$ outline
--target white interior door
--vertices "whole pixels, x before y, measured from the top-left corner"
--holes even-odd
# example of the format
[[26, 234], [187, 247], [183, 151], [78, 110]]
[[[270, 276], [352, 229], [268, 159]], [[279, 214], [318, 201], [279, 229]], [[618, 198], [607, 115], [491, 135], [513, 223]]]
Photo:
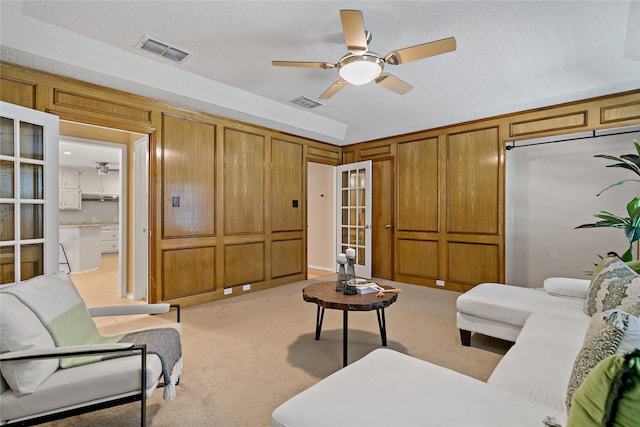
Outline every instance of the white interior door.
[[0, 138], [0, 285], [20, 282], [41, 274], [50, 274], [59, 270], [58, 242], [59, 238], [58, 219], [58, 201], [59, 197], [58, 172], [58, 146], [59, 120], [57, 116], [0, 101], [1, 130]]
[[355, 271], [357, 276], [367, 279], [371, 279], [372, 221], [372, 208], [371, 179], [372, 161], [366, 161], [344, 165], [337, 166], [337, 220], [337, 253], [344, 253], [348, 247], [356, 249]]
[[148, 173], [148, 136], [146, 136], [135, 143], [134, 150], [134, 231], [134, 256], [135, 260], [134, 275], [134, 299], [147, 299], [148, 279]]

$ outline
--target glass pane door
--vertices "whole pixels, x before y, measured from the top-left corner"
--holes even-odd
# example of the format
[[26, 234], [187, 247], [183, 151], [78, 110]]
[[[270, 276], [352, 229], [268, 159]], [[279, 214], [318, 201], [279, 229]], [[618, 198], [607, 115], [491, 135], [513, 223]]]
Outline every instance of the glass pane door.
[[355, 266], [356, 276], [371, 279], [371, 249], [372, 245], [371, 238], [371, 220], [372, 216], [371, 209], [371, 161], [361, 162], [337, 166], [337, 214], [338, 234], [337, 239], [338, 245], [337, 249], [338, 253], [345, 253], [348, 248], [353, 248], [356, 252]]
[[57, 173], [58, 165], [58, 117], [6, 103], [0, 103], [0, 285], [23, 281], [38, 275], [51, 273], [58, 270], [58, 191]]

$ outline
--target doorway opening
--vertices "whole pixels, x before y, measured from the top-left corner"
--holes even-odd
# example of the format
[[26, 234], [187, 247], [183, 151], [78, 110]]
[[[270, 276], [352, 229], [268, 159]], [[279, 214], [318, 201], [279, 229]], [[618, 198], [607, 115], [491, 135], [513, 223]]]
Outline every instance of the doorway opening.
[[336, 229], [335, 216], [336, 206], [335, 185], [336, 167], [318, 163], [308, 162], [307, 167], [307, 279], [328, 275], [336, 272]]
[[[73, 271], [71, 276], [89, 306], [135, 302], [140, 303], [146, 302], [148, 283], [147, 203], [148, 183], [148, 135], [116, 129], [65, 121], [60, 122], [60, 169], [77, 169], [85, 179], [86, 188], [80, 188], [82, 198], [79, 210], [60, 210], [60, 222], [84, 225], [95, 224], [100, 225], [99, 267], [88, 271]], [[144, 242], [140, 242], [141, 235], [130, 231], [129, 221], [135, 227], [140, 227], [139, 212], [144, 212]], [[128, 196], [128, 180], [133, 180], [133, 195]], [[133, 249], [133, 263], [127, 251]], [[139, 259], [144, 259], [145, 263], [138, 263]], [[117, 180], [117, 189], [112, 183]], [[143, 160], [138, 160], [142, 154]]]

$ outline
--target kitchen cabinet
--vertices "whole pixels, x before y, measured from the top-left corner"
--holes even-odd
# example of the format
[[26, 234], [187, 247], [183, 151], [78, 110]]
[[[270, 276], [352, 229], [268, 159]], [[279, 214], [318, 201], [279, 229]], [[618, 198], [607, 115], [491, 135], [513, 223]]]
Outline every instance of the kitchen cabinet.
[[59, 209], [74, 210], [80, 210], [82, 205], [81, 198], [81, 194], [80, 190], [76, 189], [59, 189]]
[[59, 171], [59, 209], [77, 210], [81, 210], [81, 198], [80, 181], [82, 173], [78, 170], [74, 169], [62, 168]]
[[81, 186], [82, 193], [88, 194], [109, 195], [119, 195], [120, 189], [119, 175], [117, 173], [99, 174], [91, 172], [82, 173]]
[[118, 173], [107, 173], [109, 174], [100, 175], [102, 183], [102, 189], [104, 194], [115, 195], [119, 195], [120, 191], [120, 181]]
[[119, 252], [119, 224], [111, 224], [109, 225], [102, 226], [100, 234], [100, 241], [101, 253], [115, 253]]
[[66, 168], [61, 168], [59, 172], [59, 188], [72, 189], [80, 189], [80, 179], [81, 173], [79, 170]]

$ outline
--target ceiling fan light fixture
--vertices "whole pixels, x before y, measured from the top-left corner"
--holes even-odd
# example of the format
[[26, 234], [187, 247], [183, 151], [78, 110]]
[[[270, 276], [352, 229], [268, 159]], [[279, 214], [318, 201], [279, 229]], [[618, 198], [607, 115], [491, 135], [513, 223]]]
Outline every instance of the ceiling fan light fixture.
[[99, 175], [103, 174], [107, 174], [109, 170], [108, 163], [106, 162], [96, 162], [96, 168], [97, 172]]
[[339, 65], [339, 73], [342, 78], [348, 82], [355, 85], [362, 85], [370, 82], [380, 75], [383, 69], [383, 61], [378, 55], [364, 54], [362, 55], [348, 55], [340, 60]]

